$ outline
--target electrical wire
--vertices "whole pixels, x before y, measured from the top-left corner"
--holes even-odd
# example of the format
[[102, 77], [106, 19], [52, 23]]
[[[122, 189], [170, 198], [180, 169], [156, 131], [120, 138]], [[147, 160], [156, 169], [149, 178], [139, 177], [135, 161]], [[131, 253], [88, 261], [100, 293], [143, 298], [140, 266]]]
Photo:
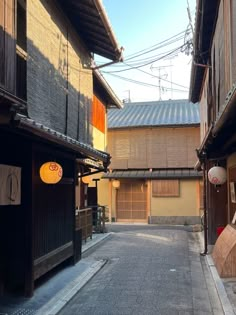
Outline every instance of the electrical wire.
[[[188, 87], [181, 85], [177, 83], [175, 83], [164, 78], [162, 78], [158, 76], [152, 74], [141, 69], [136, 69], [139, 71], [152, 77], [160, 79], [163, 81], [168, 82], [166, 83], [170, 83], [172, 84], [183, 88], [188, 89]], [[126, 63], [127, 67], [128, 66], [130, 65]]]
[[[140, 51], [141, 53], [137, 52], [125, 58], [126, 61], [130, 61], [128, 62], [131, 63], [138, 65], [138, 63], [140, 63], [152, 61], [154, 62], [156, 57], [164, 54], [168, 52], [163, 52], [157, 55], [148, 56], [148, 57], [141, 59], [135, 59], [143, 55], [149, 54], [154, 51], [168, 46], [173, 44], [181, 40], [185, 39], [186, 35], [186, 30], [185, 32], [181, 32], [181, 33], [185, 33], [179, 37], [173, 36], [170, 38], [175, 38], [174, 40], [170, 41], [164, 45], [161, 45], [157, 46], [157, 44], [155, 45]], [[124, 67], [124, 65], [123, 63], [120, 63], [113, 65], [113, 67]], [[170, 39], [161, 42], [162, 43], [166, 42]], [[103, 62], [96, 62], [96, 64], [98, 64]], [[154, 48], [151, 47], [156, 47]]]
[[126, 60], [131, 58], [132, 57], [136, 57], [134, 56], [143, 52], [147, 52], [146, 51], [148, 52], [154, 48], [155, 46], [156, 48], [160, 46], [159, 45], [163, 44], [176, 37], [182, 34], [182, 35], [186, 32], [185, 30], [181, 32], [172, 36], [169, 38], [157, 43], [158, 44], [153, 45], [149, 47], [136, 52], [132, 54], [127, 56], [126, 59]]
[[[108, 74], [119, 79], [130, 82], [131, 83], [132, 83], [148, 87], [155, 88], [159, 88], [160, 86], [144, 82], [128, 78], [124, 77], [111, 73], [106, 73]], [[161, 86], [162, 89], [165, 90], [171, 90], [176, 92], [187, 93], [188, 93], [188, 90], [172, 89], [174, 88], [165, 87]]]
[[143, 67], [144, 67], [150, 64], [163, 59], [167, 57], [170, 57], [172, 55], [182, 51], [183, 47], [187, 44], [184, 44], [172, 50], [168, 53], [160, 57], [148, 62], [137, 66], [132, 66], [134, 67], [119, 70], [106, 72], [107, 73], [115, 73], [127, 71], [140, 68]]

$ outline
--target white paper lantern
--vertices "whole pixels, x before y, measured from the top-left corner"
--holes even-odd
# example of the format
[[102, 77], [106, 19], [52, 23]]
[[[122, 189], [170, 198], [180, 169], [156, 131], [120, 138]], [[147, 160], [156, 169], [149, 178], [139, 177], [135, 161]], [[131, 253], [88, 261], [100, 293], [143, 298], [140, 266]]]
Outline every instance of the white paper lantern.
[[215, 185], [221, 185], [225, 183], [227, 179], [227, 174], [225, 168], [218, 166], [213, 166], [208, 172], [208, 178], [210, 182], [211, 183]]

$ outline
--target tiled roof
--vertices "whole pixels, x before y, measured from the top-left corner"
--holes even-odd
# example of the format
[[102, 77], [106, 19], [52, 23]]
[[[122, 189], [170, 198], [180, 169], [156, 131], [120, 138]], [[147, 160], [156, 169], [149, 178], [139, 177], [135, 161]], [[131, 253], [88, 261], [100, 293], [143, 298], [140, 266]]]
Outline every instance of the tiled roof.
[[103, 178], [117, 179], [124, 178], [133, 178], [154, 179], [163, 179], [186, 178], [184, 179], [197, 178], [202, 177], [202, 176], [201, 172], [199, 172], [193, 169], [186, 169], [183, 168], [179, 169], [154, 169], [151, 171], [145, 169], [143, 170], [114, 170], [110, 173], [103, 174]]
[[110, 156], [108, 153], [101, 151], [95, 149], [89, 145], [74, 139], [61, 133], [56, 131], [41, 124], [23, 115], [17, 113], [15, 116], [16, 127], [26, 130], [35, 134], [36, 135], [58, 143], [59, 144], [67, 147], [76, 152], [78, 152], [86, 156], [91, 158], [100, 160], [104, 162], [109, 162]]
[[197, 103], [195, 105], [187, 100], [168, 100], [166, 101], [158, 101], [138, 102], [128, 103], [124, 104], [124, 108], [119, 110], [115, 109], [110, 109], [108, 112], [108, 128], [116, 128], [139, 127], [164, 126], [187, 125], [193, 125], [200, 124], [199, 111], [199, 107]]

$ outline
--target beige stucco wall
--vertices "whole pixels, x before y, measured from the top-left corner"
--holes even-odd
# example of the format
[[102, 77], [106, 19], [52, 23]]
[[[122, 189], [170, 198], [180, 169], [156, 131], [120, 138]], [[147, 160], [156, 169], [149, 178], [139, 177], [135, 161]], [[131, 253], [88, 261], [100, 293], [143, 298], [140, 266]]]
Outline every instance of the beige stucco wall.
[[105, 133], [101, 132], [100, 130], [93, 126], [91, 126], [92, 128], [92, 143], [94, 148], [98, 150], [107, 151], [107, 112], [105, 112]]
[[102, 132], [96, 128], [94, 127], [92, 127], [92, 132], [93, 146], [95, 149], [105, 151], [106, 147], [106, 135]]
[[[180, 197], [151, 197], [151, 181], [148, 181], [147, 200], [147, 216], [150, 217], [199, 217], [200, 215], [199, 190], [199, 180], [180, 180]], [[99, 187], [98, 191], [99, 199], [101, 205], [107, 205], [109, 209], [110, 219], [116, 217], [116, 190], [112, 186], [112, 182], [104, 179], [99, 182]]]
[[107, 217], [108, 215], [109, 219], [110, 222], [113, 217], [116, 217], [116, 189], [112, 187], [112, 181], [110, 181], [106, 179], [102, 179], [99, 181], [98, 188], [98, 202], [100, 205], [104, 205], [107, 206]]
[[199, 180], [180, 180], [180, 197], [151, 197], [151, 216], [198, 216], [200, 212], [199, 207], [198, 194], [198, 190]]

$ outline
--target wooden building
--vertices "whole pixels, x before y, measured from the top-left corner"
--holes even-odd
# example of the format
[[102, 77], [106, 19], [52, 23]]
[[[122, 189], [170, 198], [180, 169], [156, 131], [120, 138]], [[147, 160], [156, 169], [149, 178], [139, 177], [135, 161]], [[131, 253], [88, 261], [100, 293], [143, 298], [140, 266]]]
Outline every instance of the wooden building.
[[[195, 148], [199, 147], [199, 113], [197, 104], [193, 104], [185, 100], [161, 101], [129, 103], [124, 104], [124, 108], [120, 110], [111, 109], [108, 113], [108, 149], [112, 157], [109, 173], [102, 177], [107, 179], [102, 182], [103, 204], [108, 204], [110, 211], [110, 220], [121, 222], [144, 222], [166, 224], [195, 224], [199, 223], [201, 203], [200, 205], [201, 175], [194, 170], [194, 165], [196, 161]], [[110, 192], [104, 201], [104, 188]]]
[[[104, 79], [99, 76], [99, 72], [91, 67], [94, 52], [115, 62], [121, 61], [121, 53], [101, 1], [43, 0], [0, 0], [0, 143], [1, 147], [0, 166], [0, 293], [22, 287], [25, 294], [29, 296], [33, 294], [35, 280], [63, 261], [74, 263], [78, 258], [80, 244], [76, 241], [78, 237], [75, 222], [75, 207], [84, 207], [84, 190], [81, 177], [92, 172], [106, 171], [110, 161], [110, 155], [100, 149], [96, 149], [96, 142], [94, 130], [98, 125], [96, 110], [106, 112], [106, 108], [112, 105], [120, 107], [120, 103], [108, 87]], [[49, 161], [56, 162], [61, 165], [63, 172], [62, 178], [58, 184], [46, 184], [41, 180], [39, 171], [42, 164]]]
[[[235, 122], [236, 112], [236, 89], [235, 85], [236, 77], [236, 27], [236, 2], [223, 0], [219, 1], [204, 1], [198, 0], [197, 5], [194, 40], [194, 50], [191, 76], [190, 99], [193, 102], [199, 102], [200, 106], [201, 124], [201, 144], [198, 150], [199, 166], [205, 170], [205, 199], [206, 223], [205, 252], [207, 252], [207, 244], [214, 245], [218, 236], [217, 231], [219, 227], [224, 227], [232, 221], [236, 208], [234, 193], [236, 178], [236, 126]], [[224, 167], [227, 171], [227, 182], [220, 186], [212, 185], [209, 181], [207, 176], [208, 172], [215, 164]], [[234, 243], [232, 239], [226, 239], [225, 245]], [[231, 236], [235, 235], [231, 232]]]

